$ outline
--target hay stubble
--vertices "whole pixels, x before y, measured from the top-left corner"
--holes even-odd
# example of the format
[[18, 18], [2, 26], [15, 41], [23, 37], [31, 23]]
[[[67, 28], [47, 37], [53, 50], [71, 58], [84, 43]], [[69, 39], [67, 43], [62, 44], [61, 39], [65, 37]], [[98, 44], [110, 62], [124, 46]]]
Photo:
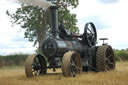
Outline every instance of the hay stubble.
[[48, 70], [48, 74], [43, 76], [31, 78], [26, 78], [24, 70], [24, 68], [10, 69], [0, 69], [0, 85], [128, 85], [128, 62], [123, 62], [121, 63], [117, 63], [117, 66], [115, 71], [107, 72], [103, 72], [97, 73], [93, 72], [83, 73], [81, 75], [74, 78], [69, 77], [67, 78], [63, 77], [62, 73], [61, 72], [59, 68], [59, 71], [58, 69], [56, 73], [52, 73], [52, 71], [50, 70]]

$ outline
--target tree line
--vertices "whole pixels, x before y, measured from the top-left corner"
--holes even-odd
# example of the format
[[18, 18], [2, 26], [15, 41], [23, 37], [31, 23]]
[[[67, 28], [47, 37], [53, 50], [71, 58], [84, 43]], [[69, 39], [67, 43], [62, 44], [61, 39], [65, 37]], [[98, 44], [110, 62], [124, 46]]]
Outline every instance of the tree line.
[[[29, 55], [30, 54], [14, 54], [12, 55], [0, 56], [0, 67], [7, 66], [23, 66], [26, 59]], [[117, 61], [128, 61], [128, 50], [120, 50], [114, 49], [115, 59]]]

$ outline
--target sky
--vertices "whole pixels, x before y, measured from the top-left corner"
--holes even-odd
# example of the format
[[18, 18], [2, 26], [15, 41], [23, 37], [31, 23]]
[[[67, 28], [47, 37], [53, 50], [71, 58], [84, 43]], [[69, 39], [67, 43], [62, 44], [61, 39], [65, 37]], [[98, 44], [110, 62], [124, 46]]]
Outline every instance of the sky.
[[[117, 49], [124, 49], [128, 48], [128, 37], [127, 39], [128, 33], [128, 23], [127, 25], [128, 19], [128, 9], [127, 11], [128, 5], [128, 0], [79, 0], [79, 6], [75, 9], [71, 10], [71, 12], [76, 14], [77, 16], [78, 21], [77, 26], [79, 27], [80, 33], [83, 33], [84, 29], [85, 23], [89, 22], [93, 22], [95, 25], [97, 30], [98, 40], [97, 39], [98, 43], [97, 45], [101, 45], [103, 41], [99, 41], [99, 38], [108, 38], [109, 40], [105, 42], [109, 44], [114, 48]], [[15, 12], [16, 10], [16, 8], [20, 7], [20, 4], [15, 3], [7, 0], [0, 0], [0, 40], [0, 55], [14, 54], [17, 53], [34, 53], [36, 49], [36, 47], [33, 47], [33, 42], [29, 42], [28, 40], [24, 38], [24, 31], [20, 26], [16, 26], [12, 27], [11, 21], [5, 12], [8, 10], [11, 12]]]

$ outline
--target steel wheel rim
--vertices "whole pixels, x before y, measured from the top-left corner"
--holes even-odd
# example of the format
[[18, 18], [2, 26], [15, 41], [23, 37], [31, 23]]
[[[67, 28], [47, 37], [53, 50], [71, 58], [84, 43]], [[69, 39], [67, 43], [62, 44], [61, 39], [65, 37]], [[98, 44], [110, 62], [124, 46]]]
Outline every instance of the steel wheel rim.
[[39, 76], [41, 74], [41, 70], [42, 70], [40, 61], [38, 57], [36, 56], [34, 59], [33, 63], [32, 64], [32, 74], [35, 76]]
[[106, 51], [106, 59], [105, 57], [106, 62], [104, 63], [106, 63], [105, 68], [106, 66], [106, 70], [108, 70], [108, 71], [115, 68], [115, 64], [114, 61], [115, 63], [114, 54], [111, 47], [108, 47]]
[[80, 63], [78, 61], [77, 56], [76, 58], [77, 54], [73, 54], [71, 57], [70, 62], [70, 74], [72, 77], [76, 77], [75, 76], [80, 74], [81, 70]]

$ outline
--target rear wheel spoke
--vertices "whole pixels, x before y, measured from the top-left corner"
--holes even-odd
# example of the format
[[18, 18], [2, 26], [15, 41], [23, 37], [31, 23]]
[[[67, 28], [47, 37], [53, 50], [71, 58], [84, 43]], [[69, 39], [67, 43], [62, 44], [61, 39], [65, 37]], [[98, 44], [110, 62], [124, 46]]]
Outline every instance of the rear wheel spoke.
[[107, 65], [105, 65], [105, 68], [108, 70], [110, 70], [110, 67]]
[[110, 58], [114, 55], [110, 54], [110, 55], [106, 57], [109, 58]]

